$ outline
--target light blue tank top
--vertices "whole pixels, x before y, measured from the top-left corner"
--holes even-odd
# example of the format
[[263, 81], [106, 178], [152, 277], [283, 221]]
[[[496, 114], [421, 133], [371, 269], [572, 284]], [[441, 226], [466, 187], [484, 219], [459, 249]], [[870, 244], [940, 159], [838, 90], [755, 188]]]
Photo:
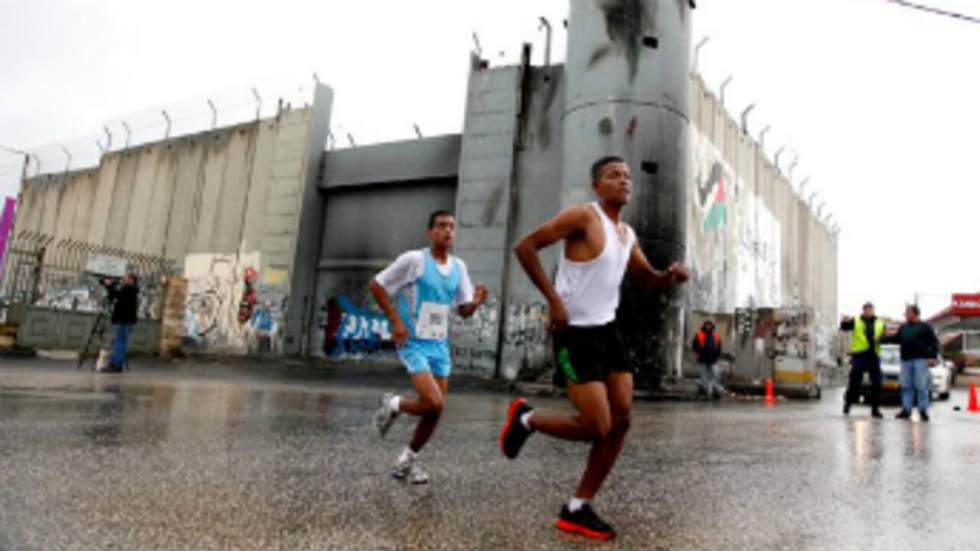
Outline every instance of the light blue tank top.
[[441, 274], [429, 248], [423, 251], [424, 267], [422, 276], [401, 295], [398, 307], [398, 314], [406, 325], [411, 339], [427, 341], [448, 342], [448, 333], [440, 338], [433, 336], [432, 327], [448, 329], [449, 315], [461, 282], [461, 270], [458, 262], [450, 256], [451, 269], [448, 275]]

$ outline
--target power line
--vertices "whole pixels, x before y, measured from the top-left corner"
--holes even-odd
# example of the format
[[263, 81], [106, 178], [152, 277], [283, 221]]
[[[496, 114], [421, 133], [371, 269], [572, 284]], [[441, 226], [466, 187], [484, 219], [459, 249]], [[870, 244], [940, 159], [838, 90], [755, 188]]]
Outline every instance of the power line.
[[885, 0], [888, 2], [904, 7], [918, 10], [933, 14], [952, 18], [967, 22], [980, 24], [980, 17], [971, 16], [965, 14], [943, 9], [916, 3], [910, 2], [906, 0]]

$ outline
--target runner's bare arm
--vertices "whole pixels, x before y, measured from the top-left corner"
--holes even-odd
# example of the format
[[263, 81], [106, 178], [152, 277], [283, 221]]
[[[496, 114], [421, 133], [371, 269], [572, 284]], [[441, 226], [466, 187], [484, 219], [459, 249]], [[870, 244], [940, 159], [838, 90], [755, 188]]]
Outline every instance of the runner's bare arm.
[[522, 267], [536, 287], [542, 292], [549, 304], [550, 325], [552, 330], [563, 329], [567, 324], [567, 312], [551, 281], [546, 274], [538, 256], [537, 251], [550, 246], [560, 241], [583, 233], [589, 221], [589, 212], [586, 206], [576, 206], [565, 210], [521, 239], [515, 247], [514, 251]]
[[369, 284], [370, 291], [378, 304], [390, 322], [392, 329], [392, 337], [396, 345], [401, 346], [406, 342], [408, 336], [408, 332], [406, 327], [392, 304], [384, 287], [373, 278]]
[[662, 289], [676, 283], [685, 283], [689, 278], [689, 273], [686, 267], [680, 262], [675, 262], [665, 271], [661, 272], [654, 269], [637, 243], [633, 247], [629, 261], [628, 268], [631, 275], [639, 280], [641, 284], [649, 288]]
[[471, 317], [485, 301], [488, 294], [488, 290], [484, 284], [477, 284], [474, 291], [474, 298], [472, 302], [458, 306], [458, 312], [462, 317], [467, 318]]

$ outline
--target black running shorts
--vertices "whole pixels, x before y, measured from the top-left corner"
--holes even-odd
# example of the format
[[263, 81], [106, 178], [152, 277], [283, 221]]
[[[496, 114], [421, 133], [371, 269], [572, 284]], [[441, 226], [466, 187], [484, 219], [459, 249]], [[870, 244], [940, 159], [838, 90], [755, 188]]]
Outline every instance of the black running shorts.
[[611, 372], [632, 372], [623, 339], [614, 321], [606, 325], [590, 327], [579, 327], [571, 326], [553, 334], [553, 344], [557, 370], [555, 380], [556, 385], [564, 386], [565, 382], [580, 384], [591, 382], [604, 382]]

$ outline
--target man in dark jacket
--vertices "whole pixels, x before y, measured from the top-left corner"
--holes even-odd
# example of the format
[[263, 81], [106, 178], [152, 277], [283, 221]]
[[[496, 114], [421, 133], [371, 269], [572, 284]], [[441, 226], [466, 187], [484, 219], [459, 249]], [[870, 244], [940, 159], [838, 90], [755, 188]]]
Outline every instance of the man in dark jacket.
[[121, 372], [126, 362], [128, 352], [129, 338], [133, 328], [137, 322], [139, 299], [138, 277], [132, 273], [126, 273], [119, 283], [109, 279], [105, 279], [101, 282], [106, 289], [112, 306], [111, 322], [113, 329], [113, 343], [109, 371], [114, 372]]
[[939, 344], [938, 339], [932, 327], [920, 319], [920, 311], [918, 305], [908, 305], [905, 312], [906, 323], [902, 324], [896, 332], [885, 337], [882, 342], [900, 344], [901, 360], [900, 382], [902, 391], [902, 410], [896, 417], [900, 419], [910, 419], [914, 400], [920, 413], [920, 418], [924, 423], [929, 421], [928, 411], [931, 379], [928, 368], [935, 365], [939, 352]]
[[868, 373], [871, 382], [870, 399], [872, 410], [872, 417], [880, 419], [882, 415], [879, 408], [882, 376], [880, 361], [881, 340], [884, 334], [884, 322], [875, 316], [874, 306], [870, 302], [863, 305], [861, 318], [855, 319], [846, 316], [840, 325], [840, 330], [852, 332], [851, 345], [851, 354], [852, 368], [850, 373], [843, 411], [845, 415], [849, 414], [851, 405], [857, 402], [864, 373]]
[[704, 322], [700, 331], [696, 333], [692, 344], [695, 360], [701, 368], [702, 375], [698, 390], [699, 394], [704, 393], [711, 399], [718, 400], [724, 395], [724, 389], [720, 383], [720, 377], [717, 366], [722, 350], [721, 340], [715, 331], [714, 323], [710, 320]]

